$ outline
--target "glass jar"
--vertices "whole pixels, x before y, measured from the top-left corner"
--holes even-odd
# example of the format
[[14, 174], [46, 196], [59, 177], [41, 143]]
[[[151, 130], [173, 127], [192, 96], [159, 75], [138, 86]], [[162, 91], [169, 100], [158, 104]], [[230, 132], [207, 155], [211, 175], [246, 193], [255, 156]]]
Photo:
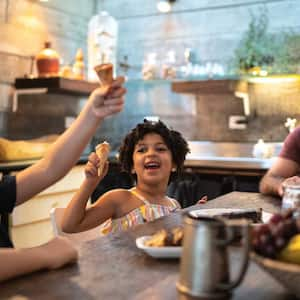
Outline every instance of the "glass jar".
[[116, 58], [117, 50], [118, 26], [117, 20], [110, 15], [105, 11], [101, 11], [100, 13], [92, 17], [88, 25], [88, 80], [91, 81], [98, 82], [98, 77], [94, 70], [94, 66], [106, 63], [112, 63], [114, 67], [113, 70], [116, 71], [117, 67], [117, 56]]
[[282, 209], [295, 208], [300, 207], [300, 183], [299, 181], [297, 182], [288, 182], [283, 184], [284, 194], [283, 193], [282, 204]]

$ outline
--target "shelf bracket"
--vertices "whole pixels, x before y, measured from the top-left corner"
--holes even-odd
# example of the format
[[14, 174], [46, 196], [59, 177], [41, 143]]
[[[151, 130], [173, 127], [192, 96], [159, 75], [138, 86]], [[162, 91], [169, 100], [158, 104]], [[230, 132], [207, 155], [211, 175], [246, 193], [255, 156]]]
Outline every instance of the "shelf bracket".
[[234, 94], [235, 96], [236, 97], [242, 99], [243, 103], [244, 114], [246, 117], [250, 117], [250, 104], [249, 97], [248, 93], [241, 92], [237, 91], [236, 90]]
[[13, 93], [12, 102], [12, 111], [15, 112], [17, 111], [18, 107], [18, 96], [21, 95], [38, 94], [45, 94], [48, 92], [48, 88], [29, 88], [25, 89], [14, 89]]

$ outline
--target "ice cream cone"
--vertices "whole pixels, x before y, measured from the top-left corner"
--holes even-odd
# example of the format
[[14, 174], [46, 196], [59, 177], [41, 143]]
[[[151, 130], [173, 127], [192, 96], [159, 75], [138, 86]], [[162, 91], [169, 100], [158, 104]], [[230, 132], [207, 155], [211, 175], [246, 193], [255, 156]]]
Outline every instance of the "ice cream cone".
[[110, 146], [108, 142], [104, 141], [103, 143], [97, 145], [95, 151], [96, 149], [96, 154], [97, 154], [100, 160], [100, 165], [98, 169], [98, 176], [100, 176], [103, 172], [106, 162], [108, 158], [108, 155], [110, 151]]
[[104, 63], [106, 64], [101, 64], [94, 67], [94, 69], [97, 74], [101, 85], [109, 85], [112, 83], [113, 79], [113, 65], [110, 63]]

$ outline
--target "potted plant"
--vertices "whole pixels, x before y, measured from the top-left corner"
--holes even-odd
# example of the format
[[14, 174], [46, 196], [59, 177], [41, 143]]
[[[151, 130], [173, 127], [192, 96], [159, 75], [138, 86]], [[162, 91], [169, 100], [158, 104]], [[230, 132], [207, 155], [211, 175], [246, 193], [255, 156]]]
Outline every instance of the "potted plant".
[[259, 75], [263, 68], [267, 69], [273, 64], [275, 59], [274, 54], [276, 48], [276, 44], [275, 40], [272, 35], [267, 32], [268, 26], [268, 17], [266, 12], [264, 12], [257, 17], [253, 14], [251, 14], [251, 20], [248, 29], [244, 35], [238, 47], [235, 52], [235, 56], [236, 66], [238, 68], [239, 72], [243, 74], [248, 73], [255, 75]]

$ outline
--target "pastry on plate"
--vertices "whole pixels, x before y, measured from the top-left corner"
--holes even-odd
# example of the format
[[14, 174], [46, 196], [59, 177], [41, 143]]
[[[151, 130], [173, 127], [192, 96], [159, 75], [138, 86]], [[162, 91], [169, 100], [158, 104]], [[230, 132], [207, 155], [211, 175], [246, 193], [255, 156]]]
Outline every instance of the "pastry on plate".
[[162, 229], [157, 232], [153, 235], [146, 241], [145, 242], [145, 246], [154, 247], [178, 246], [181, 246], [183, 237], [183, 231], [181, 227], [175, 227], [177, 228], [173, 228], [171, 231], [164, 229]]

